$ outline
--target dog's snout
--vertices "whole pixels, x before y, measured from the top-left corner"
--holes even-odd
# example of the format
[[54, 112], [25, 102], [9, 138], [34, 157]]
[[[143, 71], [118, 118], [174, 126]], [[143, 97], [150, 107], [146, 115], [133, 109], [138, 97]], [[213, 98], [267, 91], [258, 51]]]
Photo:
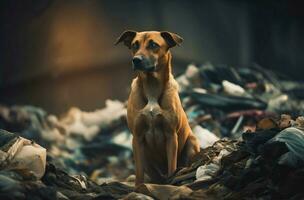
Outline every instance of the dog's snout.
[[135, 56], [132, 61], [133, 65], [136, 66], [140, 66], [141, 65], [143, 60], [142, 56]]
[[134, 56], [132, 60], [133, 68], [134, 70], [138, 70], [146, 72], [151, 72], [155, 70], [155, 65], [153, 61], [151, 61], [151, 58], [147, 58], [146, 56], [141, 55], [138, 55]]

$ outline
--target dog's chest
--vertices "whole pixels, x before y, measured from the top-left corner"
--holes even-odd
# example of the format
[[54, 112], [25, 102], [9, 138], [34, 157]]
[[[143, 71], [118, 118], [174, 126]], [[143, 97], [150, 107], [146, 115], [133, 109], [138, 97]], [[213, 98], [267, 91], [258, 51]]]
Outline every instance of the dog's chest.
[[157, 102], [153, 101], [149, 101], [151, 102], [148, 102], [146, 106], [142, 109], [141, 113], [150, 121], [152, 122], [155, 121], [156, 118], [162, 116], [162, 110], [160, 106]]
[[141, 111], [140, 117], [144, 118], [144, 120], [139, 120], [144, 122], [143, 123], [143, 131], [141, 135], [148, 146], [149, 147], [154, 149], [157, 148], [164, 146], [165, 136], [164, 128], [163, 124], [165, 123], [165, 119], [164, 112], [158, 103], [154, 101], [150, 101]]

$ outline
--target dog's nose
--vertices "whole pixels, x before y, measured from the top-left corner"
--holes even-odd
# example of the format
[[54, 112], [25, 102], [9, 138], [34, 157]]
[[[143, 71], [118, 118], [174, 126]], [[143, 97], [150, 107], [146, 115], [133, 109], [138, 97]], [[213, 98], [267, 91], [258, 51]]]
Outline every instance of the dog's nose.
[[134, 58], [133, 56], [132, 62], [134, 67], [135, 67], [141, 66], [143, 60], [142, 56], [135, 56]]

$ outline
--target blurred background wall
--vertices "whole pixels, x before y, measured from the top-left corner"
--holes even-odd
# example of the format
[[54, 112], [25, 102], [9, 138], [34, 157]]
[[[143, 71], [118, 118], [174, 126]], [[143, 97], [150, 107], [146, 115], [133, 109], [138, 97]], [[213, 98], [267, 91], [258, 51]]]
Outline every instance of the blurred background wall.
[[52, 113], [62, 113], [72, 106], [76, 106], [88, 111], [103, 107], [106, 98], [126, 100], [130, 83], [133, 76], [128, 49], [123, 46], [113, 46], [115, 40], [125, 28], [139, 31], [148, 30], [166, 30], [178, 33], [185, 39], [182, 47], [173, 49], [174, 69], [175, 73], [181, 73], [190, 62], [203, 63], [208, 61], [217, 64], [224, 64], [241, 67], [256, 63], [266, 68], [278, 71], [299, 80], [303, 80], [304, 68], [304, 7], [302, 1], [286, 0], [269, 0], [265, 1], [241, 0], [189, 0], [185, 1], [135, 0], [130, 1], [114, 0], [5, 0], [1, 1], [0, 32], [0, 103], [9, 104], [29, 104], [42, 107]]

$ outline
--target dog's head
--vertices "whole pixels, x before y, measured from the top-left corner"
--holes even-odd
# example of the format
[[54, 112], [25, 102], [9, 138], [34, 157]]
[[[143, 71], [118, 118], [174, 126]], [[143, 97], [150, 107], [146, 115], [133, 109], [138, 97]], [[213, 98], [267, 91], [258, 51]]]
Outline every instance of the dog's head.
[[133, 58], [132, 60], [133, 68], [134, 70], [138, 70], [148, 72], [158, 71], [160, 66], [166, 62], [168, 62], [168, 53], [169, 49], [177, 45], [179, 46], [182, 43], [183, 39], [175, 33], [171, 33], [166, 31], [161, 32], [155, 31], [138, 32], [134, 31], [127, 30], [122, 33], [118, 38], [115, 44], [122, 42], [131, 50]]

